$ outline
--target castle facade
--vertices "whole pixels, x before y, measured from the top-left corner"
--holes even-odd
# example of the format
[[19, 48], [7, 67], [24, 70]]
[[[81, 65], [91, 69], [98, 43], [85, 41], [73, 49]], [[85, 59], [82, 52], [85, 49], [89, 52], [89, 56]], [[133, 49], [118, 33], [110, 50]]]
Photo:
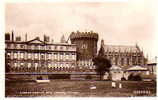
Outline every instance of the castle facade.
[[8, 66], [12, 72], [37, 72], [35, 71], [40, 72], [42, 68], [43, 69], [49, 72], [50, 71], [54, 71], [69, 70], [73, 69], [76, 65], [76, 45], [74, 44], [70, 44], [65, 42], [64, 39], [61, 39], [61, 43], [53, 43], [49, 42], [49, 37], [48, 39], [45, 35], [43, 41], [38, 37], [37, 37], [34, 39], [27, 41], [28, 40], [22, 41], [18, 36], [15, 40], [14, 38], [14, 34], [12, 31], [12, 35], [8, 33], [6, 34], [5, 45], [5, 56], [6, 66]]
[[103, 52], [103, 56], [104, 56], [109, 59], [110, 59], [110, 60], [112, 64], [112, 65], [116, 65], [122, 67], [122, 68], [125, 67], [131, 67], [135, 65], [144, 66], [146, 65], [147, 60], [144, 56], [144, 54], [142, 50], [141, 51], [139, 47], [136, 43], [136, 45], [110, 45], [104, 43], [104, 40], [101, 41], [101, 46], [100, 50], [104, 50], [101, 52]]
[[[38, 37], [35, 38], [31, 40], [27, 40], [27, 36], [25, 37], [25, 41], [21, 41], [21, 37], [14, 37], [14, 32], [5, 34], [5, 56], [6, 66], [10, 68], [14, 73], [14, 71], [21, 72], [38, 72], [42, 69], [46, 70], [47, 72], [56, 71], [84, 71], [94, 71], [95, 67], [93, 64], [92, 59], [98, 54], [97, 51], [97, 45], [99, 36], [98, 33], [92, 32], [94, 31], [86, 32], [82, 32], [76, 31], [78, 32], [72, 32], [69, 37], [71, 42], [72, 43], [68, 43], [65, 39], [63, 35], [60, 42], [61, 43], [55, 43], [51, 41], [50, 41], [49, 37], [48, 37], [44, 35], [44, 40], [42, 40]], [[134, 65], [138, 65], [145, 66], [146, 62], [146, 60], [144, 56], [143, 51], [141, 51], [138, 45], [132, 46], [110, 45], [104, 44], [104, 42], [102, 39], [100, 51], [102, 48], [103, 52], [103, 56], [111, 60], [112, 64], [113, 65], [117, 65], [122, 67], [129, 67]]]

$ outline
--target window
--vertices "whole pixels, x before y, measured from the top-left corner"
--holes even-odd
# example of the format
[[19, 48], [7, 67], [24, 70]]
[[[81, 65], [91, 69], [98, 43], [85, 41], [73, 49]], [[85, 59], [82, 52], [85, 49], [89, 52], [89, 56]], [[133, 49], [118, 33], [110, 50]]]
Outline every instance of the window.
[[128, 57], [127, 60], [127, 65], [129, 65], [130, 61]]
[[69, 53], [66, 53], [66, 59], [69, 59]]
[[51, 59], [51, 54], [48, 54], [48, 59]]
[[6, 48], [10, 48], [12, 46], [10, 44], [6, 44]]
[[54, 50], [54, 46], [53, 45], [49, 47], [52, 48], [50, 49]]
[[41, 59], [44, 59], [44, 54], [41, 54]]
[[39, 46], [38, 45], [34, 45], [34, 49], [38, 50]]
[[121, 65], [124, 65], [124, 58], [121, 58]]
[[14, 44], [14, 48], [17, 48], [17, 44]]
[[17, 44], [17, 48], [20, 48], [20, 44]]
[[48, 63], [48, 67], [50, 68], [51, 67], [51, 63]]
[[63, 63], [59, 63], [60, 67], [63, 68]]
[[38, 63], [35, 63], [35, 71], [37, 69], [38, 65]]
[[60, 58], [62, 61], [63, 57], [63, 53], [60, 53]]
[[20, 67], [23, 67], [24, 65], [24, 63], [20, 63]]
[[66, 46], [66, 50], [70, 49], [68, 48], [70, 47]]
[[115, 63], [117, 66], [118, 62], [118, 57], [115, 57]]
[[31, 59], [31, 53], [28, 53], [28, 59]]
[[57, 59], [57, 53], [54, 53], [54, 59]]
[[57, 67], [57, 63], [55, 63], [54, 66]]
[[72, 53], [72, 59], [75, 60], [76, 58], [76, 57], [75, 53]]
[[23, 59], [24, 57], [24, 53], [20, 53], [21, 58]]
[[68, 69], [69, 65], [68, 62], [67, 64], [66, 62], [65, 67], [67, 67]]
[[7, 53], [7, 58], [10, 58], [11, 54], [9, 53]]
[[51, 50], [51, 46], [50, 45], [46, 47], [48, 48], [46, 49]]
[[44, 45], [41, 45], [41, 48], [42, 50], [46, 48], [45, 47]]
[[133, 57], [132, 60], [132, 64], [136, 65], [135, 64], [135, 62], [136, 58]]
[[60, 50], [63, 50], [63, 46], [60, 46]]
[[35, 67], [37, 68], [38, 67], [38, 63], [35, 63]]
[[55, 45], [54, 50], [57, 50], [57, 46], [56, 47]]
[[17, 67], [17, 63], [14, 63], [14, 67]]
[[35, 59], [38, 59], [38, 55], [39, 54], [35, 53]]
[[30, 49], [31, 49], [31, 45], [28, 45], [27, 48]]
[[17, 53], [14, 53], [14, 57], [16, 60], [17, 56]]
[[22, 45], [21, 43], [20, 48], [23, 49], [24, 47], [23, 43]]
[[31, 63], [28, 63], [28, 68], [32, 67], [31, 66]]
[[138, 63], [141, 64], [142, 59], [139, 57], [138, 59]]

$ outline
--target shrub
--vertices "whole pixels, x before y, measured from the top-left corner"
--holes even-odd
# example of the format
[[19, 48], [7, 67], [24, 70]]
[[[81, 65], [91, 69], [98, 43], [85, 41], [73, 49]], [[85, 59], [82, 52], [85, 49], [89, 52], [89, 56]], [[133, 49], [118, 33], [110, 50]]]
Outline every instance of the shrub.
[[124, 76], [123, 78], [122, 76], [121, 81], [125, 81], [126, 80]]
[[137, 75], [133, 75], [133, 73], [128, 76], [128, 80], [133, 81], [142, 81], [142, 77], [138, 74]]
[[88, 75], [84, 78], [88, 79], [92, 79], [91, 75]]
[[131, 80], [131, 82], [134, 78], [133, 73], [132, 73], [128, 76], [128, 80]]
[[140, 75], [136, 75], [135, 77], [134, 75], [134, 81], [142, 81], [142, 79]]

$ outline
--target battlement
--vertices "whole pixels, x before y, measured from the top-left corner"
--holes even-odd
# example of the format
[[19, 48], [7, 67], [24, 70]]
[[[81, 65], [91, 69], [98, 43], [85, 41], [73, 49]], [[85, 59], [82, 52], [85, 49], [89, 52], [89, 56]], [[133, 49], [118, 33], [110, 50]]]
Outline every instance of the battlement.
[[72, 32], [70, 36], [70, 38], [71, 40], [80, 38], [84, 39], [82, 38], [89, 38], [98, 40], [98, 36], [99, 38], [98, 33], [92, 32], [94, 31], [86, 32], [82, 32], [76, 31], [78, 32]]

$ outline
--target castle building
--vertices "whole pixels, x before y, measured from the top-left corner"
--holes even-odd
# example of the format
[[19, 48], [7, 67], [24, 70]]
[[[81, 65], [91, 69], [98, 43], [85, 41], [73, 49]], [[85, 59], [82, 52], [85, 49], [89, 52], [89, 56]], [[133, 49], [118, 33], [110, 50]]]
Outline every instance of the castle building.
[[98, 34], [93, 32], [94, 31], [86, 32], [81, 32], [77, 31], [76, 33], [74, 32], [73, 31], [70, 35], [70, 39], [72, 44], [76, 44], [77, 48], [77, 55], [78, 59], [76, 60], [87, 60], [91, 59], [97, 55], [97, 46], [98, 38]]
[[152, 59], [147, 62], [147, 65], [149, 69], [150, 73], [156, 75], [157, 71], [156, 73], [157, 60], [157, 57], [156, 57]]
[[47, 71], [62, 70], [74, 68], [76, 65], [76, 56], [77, 58], [76, 49], [76, 45], [67, 43], [62, 39], [62, 43], [53, 43], [49, 42], [49, 37], [48, 37], [44, 35], [44, 39], [43, 41], [38, 37], [37, 37], [34, 39], [27, 41], [27, 34], [25, 38], [26, 38], [25, 41], [22, 41], [20, 37], [17, 37], [15, 41], [14, 39], [14, 35], [13, 31], [10, 35], [10, 33], [6, 33], [5, 36], [5, 56], [6, 66], [9, 66], [12, 71], [25, 71], [23, 72], [32, 71], [40, 71], [40, 69], [47, 69]]
[[101, 47], [99, 51], [99, 53], [97, 53], [97, 47], [98, 37], [99, 39], [98, 33], [92, 32], [94, 31], [86, 32], [82, 32], [76, 31], [78, 32], [72, 32], [69, 37], [71, 41], [71, 44], [66, 41], [64, 36], [61, 37], [61, 39], [60, 43], [54, 43], [53, 40], [51, 42], [49, 37], [45, 35], [44, 34], [44, 39], [42, 40], [38, 37], [35, 38], [31, 40], [27, 40], [27, 34], [25, 35], [25, 39], [23, 42], [20, 36], [14, 38], [14, 32], [5, 34], [5, 60], [6, 66], [10, 68], [12, 71], [37, 72], [41, 71], [43, 69], [47, 71], [47, 72], [58, 71], [69, 71], [90, 72], [94, 72], [95, 67], [92, 60], [98, 54], [102, 55], [111, 60], [112, 64], [112, 65], [116, 65], [122, 67], [129, 67], [134, 65], [138, 65], [145, 66], [146, 64], [146, 59], [144, 56], [143, 51], [141, 51], [138, 45], [132, 46], [114, 45], [110, 45], [104, 44], [104, 42], [102, 39], [101, 43]]
[[77, 51], [77, 66], [81, 69], [93, 69], [96, 67], [93, 64], [92, 60], [94, 56], [95, 57], [97, 54], [97, 47], [98, 37], [99, 39], [98, 33], [92, 32], [94, 31], [86, 32], [82, 32], [76, 31], [78, 32], [72, 32], [70, 35], [70, 37], [71, 43], [76, 45]]
[[143, 51], [141, 51], [138, 45], [133, 46], [127, 45], [110, 45], [104, 44], [104, 40], [102, 40], [101, 43], [100, 53], [103, 52], [102, 55], [103, 55], [107, 58], [111, 60], [112, 65], [116, 65], [122, 67], [128, 67], [136, 65], [145, 66], [146, 62], [147, 59], [144, 56]]

